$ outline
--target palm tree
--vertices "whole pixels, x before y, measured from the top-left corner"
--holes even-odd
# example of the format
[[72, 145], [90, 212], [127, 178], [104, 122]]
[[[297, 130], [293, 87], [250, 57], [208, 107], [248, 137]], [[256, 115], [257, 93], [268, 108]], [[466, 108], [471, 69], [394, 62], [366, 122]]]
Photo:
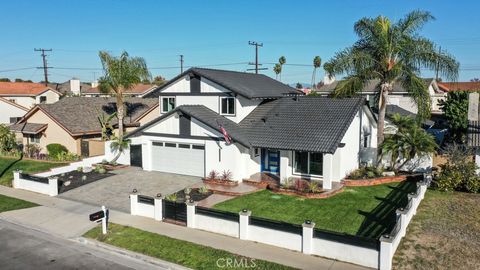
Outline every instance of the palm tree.
[[276, 75], [276, 79], [278, 79], [278, 75], [280, 74], [282, 70], [282, 66], [278, 63], [274, 65], [273, 71], [274, 71]]
[[[124, 52], [118, 57], [111, 56], [108, 52], [100, 51], [99, 55], [102, 65], [105, 74], [99, 79], [99, 90], [104, 93], [110, 93], [115, 95], [116, 101], [118, 124], [118, 140], [121, 145], [123, 141], [124, 127], [123, 123], [125, 112], [123, 92], [132, 88], [131, 87], [140, 82], [151, 77], [144, 59], [140, 57], [130, 57], [127, 52]], [[114, 161], [120, 156], [121, 152], [119, 151]]]
[[321, 65], [322, 60], [321, 60], [320, 56], [315, 56], [313, 60], [313, 64], [314, 68], [312, 76], [312, 88], [314, 89], [318, 88], [316, 86], [316, 72], [317, 70]]
[[446, 77], [456, 81], [460, 64], [451, 55], [442, 50], [437, 50], [437, 46], [431, 41], [419, 35], [418, 32], [426, 23], [434, 18], [429, 12], [413, 11], [397, 22], [391, 22], [388, 18], [381, 16], [374, 18], [363, 18], [355, 23], [354, 30], [359, 39], [351, 46], [337, 53], [324, 67], [327, 73], [331, 77], [335, 75], [346, 74], [345, 79], [338, 83], [334, 91], [334, 96], [350, 96], [362, 90], [368, 81], [377, 79], [378, 117], [378, 145], [384, 141], [384, 125], [387, 97], [393, 89], [394, 84], [400, 84], [409, 92], [418, 108], [418, 120], [424, 119], [430, 115], [430, 97], [425, 83], [419, 76], [422, 68], [436, 69]]
[[283, 56], [282, 55], [279, 59], [279, 63], [281, 68], [280, 69], [280, 74], [279, 72], [280, 77], [280, 81], [282, 80], [281, 77], [281, 73], [283, 69], [283, 66], [286, 62], [286, 58]]

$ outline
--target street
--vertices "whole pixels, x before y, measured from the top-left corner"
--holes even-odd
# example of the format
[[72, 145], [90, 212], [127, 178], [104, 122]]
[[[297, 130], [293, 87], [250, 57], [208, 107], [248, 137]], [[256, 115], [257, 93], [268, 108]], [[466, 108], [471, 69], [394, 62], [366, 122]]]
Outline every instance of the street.
[[1, 220], [0, 221], [0, 243], [2, 243], [0, 250], [0, 269], [34, 269], [38, 270], [45, 269], [114, 269], [118, 270], [131, 269], [154, 269], [159, 267], [130, 257], [101, 250], [90, 245], [83, 244], [73, 241], [63, 239], [44, 233]]

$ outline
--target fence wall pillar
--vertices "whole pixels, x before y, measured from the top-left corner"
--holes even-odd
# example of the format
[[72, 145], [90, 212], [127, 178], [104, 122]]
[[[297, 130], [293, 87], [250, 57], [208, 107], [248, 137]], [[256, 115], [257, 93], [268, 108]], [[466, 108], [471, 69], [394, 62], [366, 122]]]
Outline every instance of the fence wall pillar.
[[305, 221], [302, 225], [302, 252], [305, 254], [311, 254], [313, 246], [313, 232], [315, 225], [315, 223], [310, 221]]
[[48, 180], [49, 190], [48, 195], [51, 196], [57, 196], [58, 194], [58, 177], [49, 177]]
[[251, 211], [246, 210], [242, 210], [239, 214], [239, 238], [243, 240], [248, 240], [249, 236], [248, 234], [249, 222], [249, 218], [251, 214]]
[[137, 209], [138, 199], [138, 195], [136, 194], [130, 194], [130, 211], [131, 215], [137, 215], [138, 211]]
[[158, 196], [154, 198], [154, 219], [158, 221], [162, 221], [163, 219], [163, 201], [161, 196]]
[[381, 236], [380, 241], [379, 270], [391, 270], [392, 265], [393, 251], [393, 247], [392, 238], [388, 236]]
[[187, 207], [187, 227], [190, 228], [195, 228], [195, 210], [197, 203], [192, 201], [190, 201], [186, 203]]
[[14, 178], [13, 182], [12, 184], [14, 188], [19, 188], [20, 186], [20, 175], [22, 172], [22, 170], [17, 170], [13, 172]]

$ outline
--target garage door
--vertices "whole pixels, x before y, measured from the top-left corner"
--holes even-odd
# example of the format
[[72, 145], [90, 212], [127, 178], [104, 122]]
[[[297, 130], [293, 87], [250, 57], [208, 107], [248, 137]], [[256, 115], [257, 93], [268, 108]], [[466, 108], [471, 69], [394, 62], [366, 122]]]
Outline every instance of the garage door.
[[204, 145], [189, 144], [170, 142], [153, 142], [152, 149], [152, 169], [158, 171], [187, 175], [204, 177]]

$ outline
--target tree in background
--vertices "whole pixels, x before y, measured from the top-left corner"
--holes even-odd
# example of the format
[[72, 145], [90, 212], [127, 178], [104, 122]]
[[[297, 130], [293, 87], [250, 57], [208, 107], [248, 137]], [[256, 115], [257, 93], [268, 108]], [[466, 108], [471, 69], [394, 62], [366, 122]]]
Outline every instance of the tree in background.
[[[123, 145], [123, 141], [124, 127], [123, 123], [125, 114], [124, 95], [124, 91], [128, 90], [136, 84], [141, 82], [146, 79], [149, 80], [151, 76], [148, 71], [146, 63], [144, 59], [140, 57], [130, 57], [127, 52], [124, 52], [118, 57], [111, 56], [108, 52], [100, 51], [99, 56], [103, 67], [104, 75], [99, 80], [99, 90], [103, 93], [115, 94], [116, 99], [116, 103], [118, 123], [118, 145]], [[112, 162], [115, 162], [120, 156], [122, 152], [118, 151], [118, 153]], [[123, 150], [124, 148], [118, 148]]]
[[299, 89], [303, 89], [303, 85], [301, 83], [297, 82], [296, 84], [296, 88]]
[[480, 82], [480, 78], [474, 78], [469, 81], [473, 82]]
[[320, 56], [315, 56], [313, 60], [313, 68], [314, 66], [312, 77], [312, 88], [317, 89], [316, 86], [316, 76], [317, 70], [320, 66], [321, 67], [322, 60], [321, 60]]
[[390, 155], [391, 170], [398, 171], [403, 169], [410, 170], [416, 166], [409, 166], [410, 168], [404, 168], [406, 164], [416, 158], [421, 158], [429, 154], [434, 153], [438, 146], [437, 145], [434, 137], [421, 128], [415, 120], [408, 116], [402, 116], [398, 114], [394, 114], [392, 117], [392, 122], [397, 128], [395, 134], [386, 136], [384, 141], [380, 146], [381, 156], [385, 157], [386, 155]]
[[455, 80], [458, 76], [459, 64], [454, 57], [443, 50], [439, 51], [432, 41], [419, 35], [419, 32], [425, 24], [434, 18], [429, 12], [413, 11], [397, 22], [390, 21], [387, 17], [381, 16], [374, 18], [363, 18], [355, 23], [354, 30], [359, 39], [351, 46], [337, 53], [324, 67], [329, 76], [340, 75], [346, 75], [344, 79], [338, 83], [334, 91], [334, 96], [351, 96], [357, 94], [370, 80], [377, 80], [376, 90], [378, 98], [378, 144], [382, 143], [384, 139], [385, 115], [388, 95], [392, 92], [394, 84], [398, 84], [404, 87], [418, 107], [418, 121], [425, 119], [430, 116], [430, 96], [426, 85], [420, 76], [421, 68], [437, 69], [439, 74], [449, 79]]
[[155, 76], [152, 82], [154, 84], [158, 86], [160, 86], [166, 83], [166, 79], [164, 77], [157, 75], [159, 76]]
[[282, 74], [281, 74], [283, 70], [283, 66], [286, 62], [286, 58], [283, 56], [282, 55], [279, 59], [279, 63], [281, 68], [280, 67], [280, 71], [279, 75], [280, 77], [280, 81], [282, 80], [281, 77]]
[[1, 153], [10, 152], [16, 150], [17, 145], [16, 142], [15, 134], [5, 125], [4, 124], [0, 124], [0, 151]]
[[11, 82], [9, 78], [0, 78], [0, 82]]
[[281, 73], [282, 69], [281, 65], [278, 63], [274, 65], [273, 71], [274, 71], [276, 75], [276, 79], [278, 79], [279, 74]]
[[444, 115], [447, 120], [448, 125], [449, 129], [449, 141], [461, 143], [464, 143], [466, 139], [466, 134], [468, 126], [468, 92], [462, 91], [452, 91], [448, 92], [446, 100], [440, 100], [439, 104], [441, 109], [444, 113]]
[[17, 78], [13, 81], [18, 82], [25, 82], [32, 83], [32, 80], [24, 80], [20, 78]]

